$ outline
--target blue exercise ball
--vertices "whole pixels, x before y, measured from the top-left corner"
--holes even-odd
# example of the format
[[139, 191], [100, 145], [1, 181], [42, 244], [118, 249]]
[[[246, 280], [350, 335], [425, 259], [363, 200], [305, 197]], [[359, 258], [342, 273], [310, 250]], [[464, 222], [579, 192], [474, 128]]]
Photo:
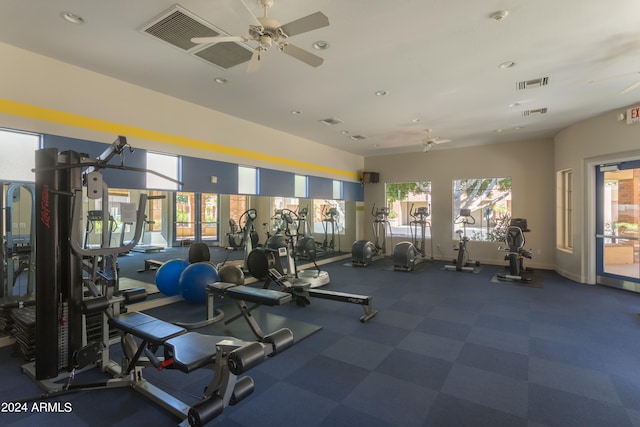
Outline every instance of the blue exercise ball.
[[220, 281], [218, 273], [216, 269], [212, 264], [205, 262], [200, 262], [191, 264], [185, 268], [180, 277], [179, 282], [181, 294], [186, 302], [193, 304], [206, 304], [206, 289], [209, 284]]
[[172, 259], [161, 265], [156, 272], [155, 281], [157, 287], [160, 292], [167, 296], [180, 295], [180, 285], [179, 281], [182, 273], [189, 265], [187, 261], [180, 259]]

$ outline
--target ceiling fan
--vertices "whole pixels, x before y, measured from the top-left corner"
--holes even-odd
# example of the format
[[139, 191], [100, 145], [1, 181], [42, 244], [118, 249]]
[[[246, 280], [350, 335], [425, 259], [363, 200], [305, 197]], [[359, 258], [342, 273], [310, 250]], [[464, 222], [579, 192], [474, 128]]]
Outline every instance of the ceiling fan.
[[422, 147], [422, 151], [426, 153], [428, 151], [435, 145], [447, 143], [452, 141], [449, 139], [443, 139], [437, 136], [432, 136], [431, 133], [432, 129], [426, 129], [427, 136], [421, 141]]
[[[607, 80], [609, 80], [617, 78], [624, 77], [635, 74], [640, 74], [640, 72], [628, 72], [630, 73], [626, 73], [608, 77], [598, 79], [589, 81], [589, 83], [595, 83]], [[621, 95], [627, 93], [639, 87], [640, 87], [640, 80], [623, 89], [617, 94]]]
[[273, 6], [274, 0], [256, 0], [263, 9], [263, 17], [256, 17], [242, 0], [239, 0], [252, 18], [253, 24], [249, 26], [248, 35], [237, 36], [198, 37], [190, 39], [195, 44], [209, 44], [227, 42], [246, 42], [253, 41], [259, 44], [254, 50], [247, 72], [257, 72], [262, 64], [262, 57], [273, 44], [281, 51], [313, 67], [319, 67], [323, 62], [323, 58], [287, 42], [288, 37], [321, 28], [329, 25], [329, 19], [321, 12], [316, 12], [283, 25], [277, 21], [267, 16], [267, 10]]

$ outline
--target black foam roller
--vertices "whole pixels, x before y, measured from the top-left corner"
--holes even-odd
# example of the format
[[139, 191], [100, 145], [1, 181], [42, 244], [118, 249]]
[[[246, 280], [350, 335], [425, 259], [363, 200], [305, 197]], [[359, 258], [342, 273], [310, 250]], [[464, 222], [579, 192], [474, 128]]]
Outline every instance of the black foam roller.
[[136, 288], [134, 289], [130, 289], [123, 292], [124, 299], [126, 304], [131, 304], [141, 302], [147, 299], [147, 291], [143, 288]]
[[286, 328], [283, 328], [268, 335], [264, 337], [263, 342], [266, 343], [271, 344], [273, 348], [273, 353], [274, 355], [290, 347], [294, 344], [294, 339], [292, 331]]
[[198, 403], [189, 409], [188, 416], [189, 425], [199, 427], [204, 425], [222, 413], [224, 408], [224, 402], [219, 396], [215, 396]]
[[255, 342], [239, 348], [231, 352], [228, 357], [228, 366], [230, 371], [235, 375], [239, 375], [251, 369], [264, 361], [265, 357], [263, 345], [257, 342]]
[[88, 299], [83, 300], [82, 305], [82, 314], [93, 314], [101, 312], [105, 310], [109, 307], [109, 301], [107, 297], [104, 296]]
[[233, 406], [254, 392], [255, 386], [254, 382], [252, 378], [247, 376], [240, 379], [236, 382], [229, 404]]

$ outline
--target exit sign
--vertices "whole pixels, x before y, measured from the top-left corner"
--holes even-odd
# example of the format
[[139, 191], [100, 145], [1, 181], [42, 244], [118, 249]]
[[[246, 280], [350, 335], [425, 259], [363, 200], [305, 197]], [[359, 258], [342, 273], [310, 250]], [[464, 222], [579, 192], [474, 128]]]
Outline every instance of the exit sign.
[[627, 124], [631, 124], [640, 123], [640, 107], [634, 107], [627, 110], [627, 115], [626, 113], [627, 120]]

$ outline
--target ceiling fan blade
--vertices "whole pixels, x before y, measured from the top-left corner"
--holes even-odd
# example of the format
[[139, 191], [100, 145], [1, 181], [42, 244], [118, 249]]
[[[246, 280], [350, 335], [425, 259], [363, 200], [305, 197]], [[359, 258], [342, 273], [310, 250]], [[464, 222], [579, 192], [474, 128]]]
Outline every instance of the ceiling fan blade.
[[321, 12], [317, 12], [301, 18], [283, 25], [279, 28], [289, 37], [330, 25], [329, 24], [328, 17]]
[[[248, 14], [253, 25], [259, 26], [261, 27], [262, 25], [252, 11], [246, 4], [243, 0], [239, 0], [242, 5], [244, 10], [240, 11], [242, 15], [244, 15]], [[236, 8], [239, 9], [241, 8]]]
[[635, 74], [639, 74], [640, 72], [634, 71], [636, 72], [632, 72], [615, 75], [601, 78], [588, 81], [588, 83], [595, 83], [608, 80], [615, 79]]
[[262, 57], [265, 52], [260, 49], [261, 48], [256, 48], [253, 53], [248, 67], [247, 69], [247, 73], [256, 73], [261, 68], [262, 62]]
[[234, 36], [217, 36], [213, 37], [198, 37], [190, 39], [192, 42], [198, 44], [211, 44], [225, 42], [237, 42], [248, 41], [249, 39], [248, 37]]
[[633, 90], [639, 87], [640, 87], [640, 80], [619, 92], [618, 94], [624, 94]]
[[285, 53], [313, 67], [318, 67], [323, 63], [324, 59], [314, 54], [296, 46], [291, 44], [284, 44], [283, 42], [281, 50]]

